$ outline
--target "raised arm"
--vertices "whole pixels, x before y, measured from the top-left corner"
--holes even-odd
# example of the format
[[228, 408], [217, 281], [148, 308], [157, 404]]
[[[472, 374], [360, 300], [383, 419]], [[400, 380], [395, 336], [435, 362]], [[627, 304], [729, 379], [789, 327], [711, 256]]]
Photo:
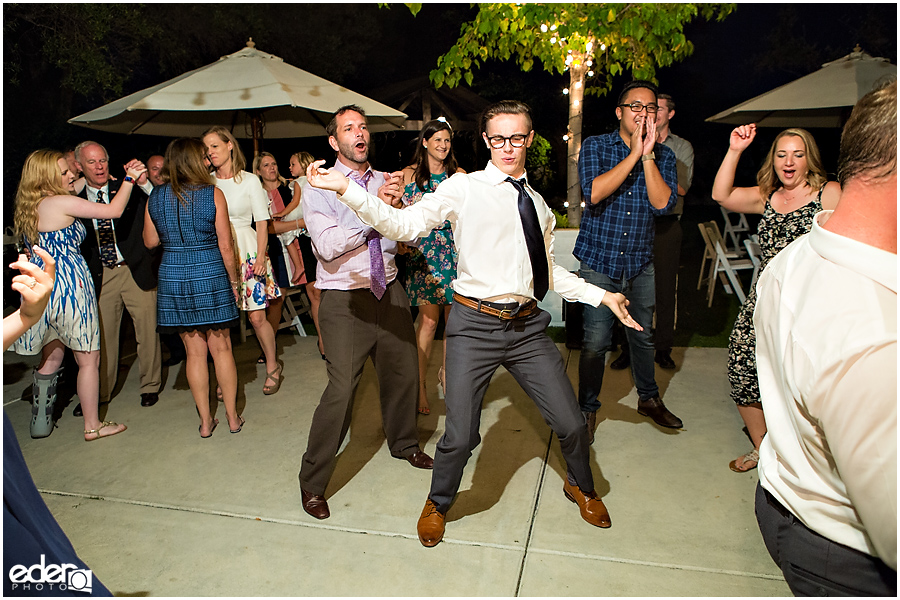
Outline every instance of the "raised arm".
[[596, 138], [588, 138], [582, 148], [578, 163], [579, 177], [582, 186], [590, 185], [590, 194], [584, 194], [591, 204], [597, 204], [609, 197], [620, 187], [634, 167], [640, 160], [640, 144], [632, 146], [631, 152], [628, 156], [609, 171], [600, 173], [599, 154]]
[[20, 293], [22, 300], [20, 308], [3, 319], [3, 348], [6, 349], [26, 331], [32, 327], [41, 318], [49, 300], [55, 280], [55, 260], [43, 249], [34, 245], [31, 250], [40, 257], [44, 263], [43, 270], [35, 264], [26, 260], [24, 255], [19, 255], [18, 260], [10, 265], [10, 268], [19, 270], [20, 274], [13, 277], [11, 283], [11, 288]]
[[[392, 207], [382, 200], [373, 196], [358, 186], [350, 186], [347, 178], [335, 169], [323, 169], [317, 168], [325, 161], [319, 161], [310, 165], [307, 174], [309, 184], [315, 188], [325, 189], [337, 192], [339, 200], [353, 210], [363, 222], [368, 224], [390, 240], [407, 241], [423, 236], [442, 223], [452, 215], [457, 213], [456, 206], [463, 202], [466, 194], [463, 189], [465, 178], [452, 177], [443, 182], [434, 193], [425, 194], [422, 200], [415, 204], [402, 210]], [[307, 221], [310, 225], [311, 231], [313, 226], [307, 213]]]
[[765, 202], [760, 193], [759, 186], [734, 188], [734, 179], [736, 170], [741, 154], [752, 142], [756, 135], [756, 124], [738, 126], [731, 132], [729, 149], [715, 177], [711, 197], [723, 207], [734, 212], [757, 214], [763, 214], [765, 207]]

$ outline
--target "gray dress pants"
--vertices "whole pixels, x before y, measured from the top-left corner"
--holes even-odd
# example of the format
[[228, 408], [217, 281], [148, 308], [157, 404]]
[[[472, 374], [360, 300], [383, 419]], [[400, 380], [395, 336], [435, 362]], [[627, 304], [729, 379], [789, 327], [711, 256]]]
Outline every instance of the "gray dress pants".
[[326, 352], [329, 382], [314, 413], [310, 429], [307, 449], [303, 457], [299, 477], [301, 489], [322, 496], [334, 470], [336, 454], [349, 429], [354, 397], [367, 359], [372, 358], [378, 380], [383, 427], [392, 456], [404, 458], [419, 450], [416, 423], [416, 409], [418, 394], [418, 360], [414, 329], [407, 295], [400, 284], [395, 281], [390, 284], [381, 300], [377, 300], [369, 289], [322, 291], [319, 313], [319, 324]]
[[505, 367], [535, 403], [547, 423], [558, 437], [570, 480], [587, 492], [595, 489], [589, 463], [589, 449], [587, 427], [572, 386], [565, 372], [562, 358], [556, 346], [546, 333], [551, 317], [543, 310], [522, 319], [506, 321], [454, 303], [445, 330], [447, 347], [446, 366], [446, 412], [445, 433], [437, 444], [429, 498], [435, 502], [439, 511], [446, 514], [458, 490], [465, 464], [482, 439], [479, 432], [482, 401], [492, 376], [499, 366]]
[[781, 568], [786, 582], [795, 596], [897, 596], [897, 572], [889, 567], [880, 559], [833, 541], [810, 529], [773, 497], [758, 483], [756, 488], [755, 505], [757, 519], [764, 542], [774, 562]]

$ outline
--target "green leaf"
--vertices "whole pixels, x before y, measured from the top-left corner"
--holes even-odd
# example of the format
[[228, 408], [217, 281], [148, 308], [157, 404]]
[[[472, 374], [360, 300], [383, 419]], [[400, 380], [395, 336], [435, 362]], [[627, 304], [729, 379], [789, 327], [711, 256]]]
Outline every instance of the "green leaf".
[[422, 7], [422, 3], [407, 3], [406, 5], [414, 17], [418, 14]]
[[615, 10], [611, 8], [608, 13], [607, 18], [607, 22], [610, 23], [614, 21], [615, 19]]
[[465, 78], [467, 85], [471, 86], [473, 81], [473, 75], [471, 71], [467, 71], [465, 74]]

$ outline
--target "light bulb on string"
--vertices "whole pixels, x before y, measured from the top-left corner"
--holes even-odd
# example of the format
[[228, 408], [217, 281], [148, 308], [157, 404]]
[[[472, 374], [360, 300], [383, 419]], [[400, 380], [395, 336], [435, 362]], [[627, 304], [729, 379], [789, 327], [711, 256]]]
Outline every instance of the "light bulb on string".
[[548, 26], [545, 24], [541, 24], [540, 29], [542, 33], [546, 33], [548, 30]]
[[562, 91], [562, 92], [564, 95], [568, 95], [569, 94], [569, 90], [568, 88], [564, 88]]

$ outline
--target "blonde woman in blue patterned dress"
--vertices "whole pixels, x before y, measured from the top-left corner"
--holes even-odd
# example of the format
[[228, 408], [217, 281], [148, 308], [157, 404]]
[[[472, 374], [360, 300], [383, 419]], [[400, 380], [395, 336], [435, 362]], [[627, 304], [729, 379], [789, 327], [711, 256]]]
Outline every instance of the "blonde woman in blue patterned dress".
[[[441, 312], [446, 320], [450, 313], [453, 291], [450, 284], [456, 277], [457, 256], [449, 220], [445, 221], [439, 228], [435, 228], [427, 237], [421, 238], [415, 246], [410, 245], [406, 266], [407, 274], [407, 292], [411, 305], [419, 307], [419, 315], [416, 332], [419, 363], [419, 389], [418, 412], [425, 415], [430, 414], [426, 391], [426, 374], [432, 346]], [[419, 201], [425, 193], [431, 192], [450, 175], [464, 172], [458, 166], [452, 151], [451, 139], [452, 129], [446, 121], [432, 120], [425, 124], [418, 139], [413, 164], [403, 169], [405, 190], [402, 200], [404, 206], [409, 206]], [[444, 366], [439, 369], [439, 389], [443, 395]]]
[[[28, 245], [36, 244], [47, 250], [56, 262], [56, 279], [49, 304], [41, 319], [13, 344], [15, 353], [26, 355], [41, 354], [40, 364], [34, 373], [34, 402], [32, 412], [31, 435], [36, 438], [49, 436], [53, 428], [52, 418], [58, 374], [67, 347], [73, 351], [78, 367], [76, 389], [83, 412], [85, 441], [91, 441], [121, 433], [127, 426], [99, 420], [99, 392], [100, 330], [96, 295], [86, 262], [78, 249], [87, 232], [78, 218], [97, 219], [114, 219], [121, 215], [130, 197], [135, 181], [146, 169], [138, 160], [125, 166], [126, 174], [120, 189], [109, 204], [95, 203], [74, 195], [75, 174], [71, 173], [62, 153], [49, 150], [37, 150], [26, 159], [17, 193], [14, 218], [17, 234], [22, 235]], [[43, 261], [33, 256], [30, 260], [42, 267]]]
[[[829, 182], [813, 137], [808, 131], [797, 128], [787, 129], [776, 137], [757, 176], [757, 187], [734, 187], [734, 177], [741, 154], [752, 142], [756, 135], [756, 124], [735, 127], [730, 137], [730, 146], [714, 181], [712, 196], [722, 207], [735, 212], [763, 215], [758, 227], [762, 263], [761, 269], [787, 245], [811, 229], [814, 216], [820, 211], [835, 209], [841, 194], [840, 184]], [[757, 468], [759, 447], [767, 429], [760, 398], [755, 355], [756, 338], [753, 323], [756, 294], [755, 288], [750, 290], [737, 318], [729, 342], [728, 376], [732, 389], [731, 395], [745, 424], [754, 449], [729, 463], [731, 470], [742, 473]]]
[[[267, 195], [257, 175], [245, 171], [246, 161], [235, 138], [226, 128], [216, 126], [204, 132], [203, 141], [206, 146], [208, 159], [215, 170], [214, 184], [224, 192], [240, 260], [238, 270], [240, 299], [238, 308], [248, 312], [250, 321], [264, 354], [267, 373], [262, 393], [269, 395], [276, 393], [280, 388], [283, 377], [283, 365], [276, 357], [275, 331], [266, 317], [266, 309], [270, 299], [282, 297], [266, 253], [268, 242], [267, 222], [270, 218]], [[256, 231], [251, 225], [256, 222]]]

